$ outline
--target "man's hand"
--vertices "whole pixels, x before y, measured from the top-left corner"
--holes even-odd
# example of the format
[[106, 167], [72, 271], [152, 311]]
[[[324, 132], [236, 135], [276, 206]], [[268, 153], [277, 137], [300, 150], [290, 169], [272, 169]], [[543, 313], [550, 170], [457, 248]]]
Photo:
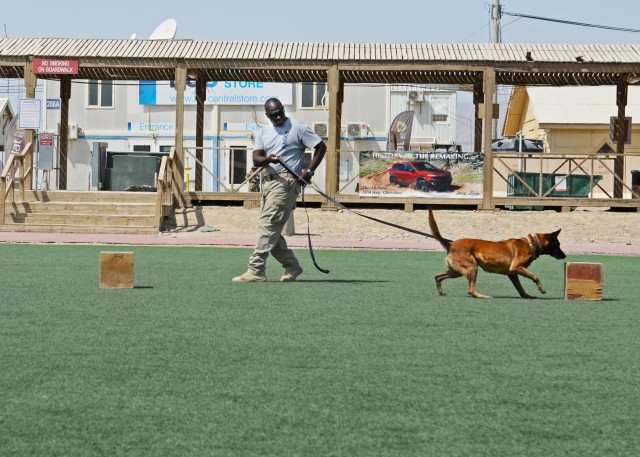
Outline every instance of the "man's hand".
[[272, 154], [268, 156], [268, 159], [270, 163], [279, 163], [280, 161], [279, 157], [275, 154]]
[[301, 185], [305, 186], [311, 183], [311, 177], [309, 174], [307, 170], [303, 170], [301, 174], [300, 173], [300, 178], [298, 181]]

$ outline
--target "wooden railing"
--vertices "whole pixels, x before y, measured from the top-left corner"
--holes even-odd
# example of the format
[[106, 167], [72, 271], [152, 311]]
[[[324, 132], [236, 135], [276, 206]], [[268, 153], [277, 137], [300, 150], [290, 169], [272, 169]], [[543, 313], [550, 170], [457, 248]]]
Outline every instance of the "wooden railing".
[[[609, 185], [628, 191], [632, 198], [631, 205], [637, 204], [640, 194], [633, 187], [628, 185], [623, 176], [619, 176], [614, 172], [613, 162], [620, 155], [614, 154], [558, 154], [552, 153], [540, 154], [494, 153], [494, 173], [507, 184], [507, 192], [515, 197], [519, 193], [530, 198], [537, 198], [541, 200], [559, 197], [559, 189], [566, 189], [567, 182], [575, 178], [588, 179], [588, 186], [584, 186], [587, 192], [579, 197], [594, 200], [594, 191], [598, 190], [600, 194], [605, 196], [601, 200], [607, 199], [611, 200], [615, 199], [613, 188], [606, 188], [601, 181], [603, 176], [596, 171], [596, 165], [601, 173], [605, 173], [614, 179]], [[531, 186], [523, 176], [534, 176], [537, 186]], [[634, 153], [623, 154], [624, 159], [638, 159], [639, 155]], [[518, 171], [508, 164], [509, 158], [513, 161], [518, 160], [519, 164]], [[508, 172], [509, 177], [505, 177], [504, 172]], [[550, 177], [554, 178], [553, 182], [549, 181]], [[572, 194], [567, 197], [577, 197]]]
[[[33, 160], [25, 160], [33, 155], [32, 146], [32, 142], [28, 142], [19, 154], [11, 153], [0, 176], [0, 224], [5, 224], [5, 207], [7, 199], [11, 195], [10, 200], [11, 204], [15, 202], [15, 185], [17, 180], [19, 187], [21, 201], [25, 199], [25, 195], [26, 183], [30, 183], [32, 178]], [[27, 170], [25, 168], [25, 162], [30, 164]]]
[[163, 157], [161, 163], [158, 175], [157, 186], [156, 209], [156, 227], [160, 228], [165, 217], [169, 215], [173, 208], [178, 204], [185, 206], [186, 202], [184, 194], [184, 180], [178, 171], [175, 148], [172, 148], [168, 156]]

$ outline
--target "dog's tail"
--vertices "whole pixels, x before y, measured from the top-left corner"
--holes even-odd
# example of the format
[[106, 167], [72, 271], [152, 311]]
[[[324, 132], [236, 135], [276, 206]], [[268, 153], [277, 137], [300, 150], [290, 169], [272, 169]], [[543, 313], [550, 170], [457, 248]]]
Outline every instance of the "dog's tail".
[[429, 209], [429, 225], [433, 235], [436, 240], [444, 247], [447, 252], [449, 252], [450, 246], [452, 242], [451, 240], [442, 237], [440, 233], [433, 214], [433, 210]]

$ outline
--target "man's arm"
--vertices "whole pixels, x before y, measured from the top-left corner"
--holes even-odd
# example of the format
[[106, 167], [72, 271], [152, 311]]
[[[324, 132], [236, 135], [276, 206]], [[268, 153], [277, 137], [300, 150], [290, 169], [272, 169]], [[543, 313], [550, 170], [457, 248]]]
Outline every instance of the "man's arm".
[[[314, 147], [315, 151], [311, 161], [309, 165], [309, 170], [315, 173], [315, 171], [322, 161], [326, 152], [327, 148], [325, 143], [322, 141]], [[306, 169], [302, 171], [300, 178], [301, 177], [303, 181], [310, 182], [311, 176], [309, 172]]]
[[264, 149], [256, 149], [253, 153], [253, 162], [255, 166], [259, 167], [263, 167], [272, 163], [278, 163], [279, 161], [278, 156], [274, 154], [267, 156]]

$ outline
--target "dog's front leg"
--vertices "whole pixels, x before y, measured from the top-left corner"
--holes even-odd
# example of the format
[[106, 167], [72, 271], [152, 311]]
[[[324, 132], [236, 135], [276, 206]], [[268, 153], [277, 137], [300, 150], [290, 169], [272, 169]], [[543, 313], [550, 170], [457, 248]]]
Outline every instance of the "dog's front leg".
[[526, 293], [519, 280], [519, 278], [517, 274], [511, 274], [513, 275], [508, 275], [508, 276], [512, 283], [515, 287], [522, 298], [532, 299], [537, 298]]
[[537, 276], [525, 268], [521, 266], [515, 269], [515, 273], [516, 272], [520, 275], [530, 279], [534, 282], [535, 282], [537, 286], [539, 291], [544, 294], [546, 294], [546, 292]]

